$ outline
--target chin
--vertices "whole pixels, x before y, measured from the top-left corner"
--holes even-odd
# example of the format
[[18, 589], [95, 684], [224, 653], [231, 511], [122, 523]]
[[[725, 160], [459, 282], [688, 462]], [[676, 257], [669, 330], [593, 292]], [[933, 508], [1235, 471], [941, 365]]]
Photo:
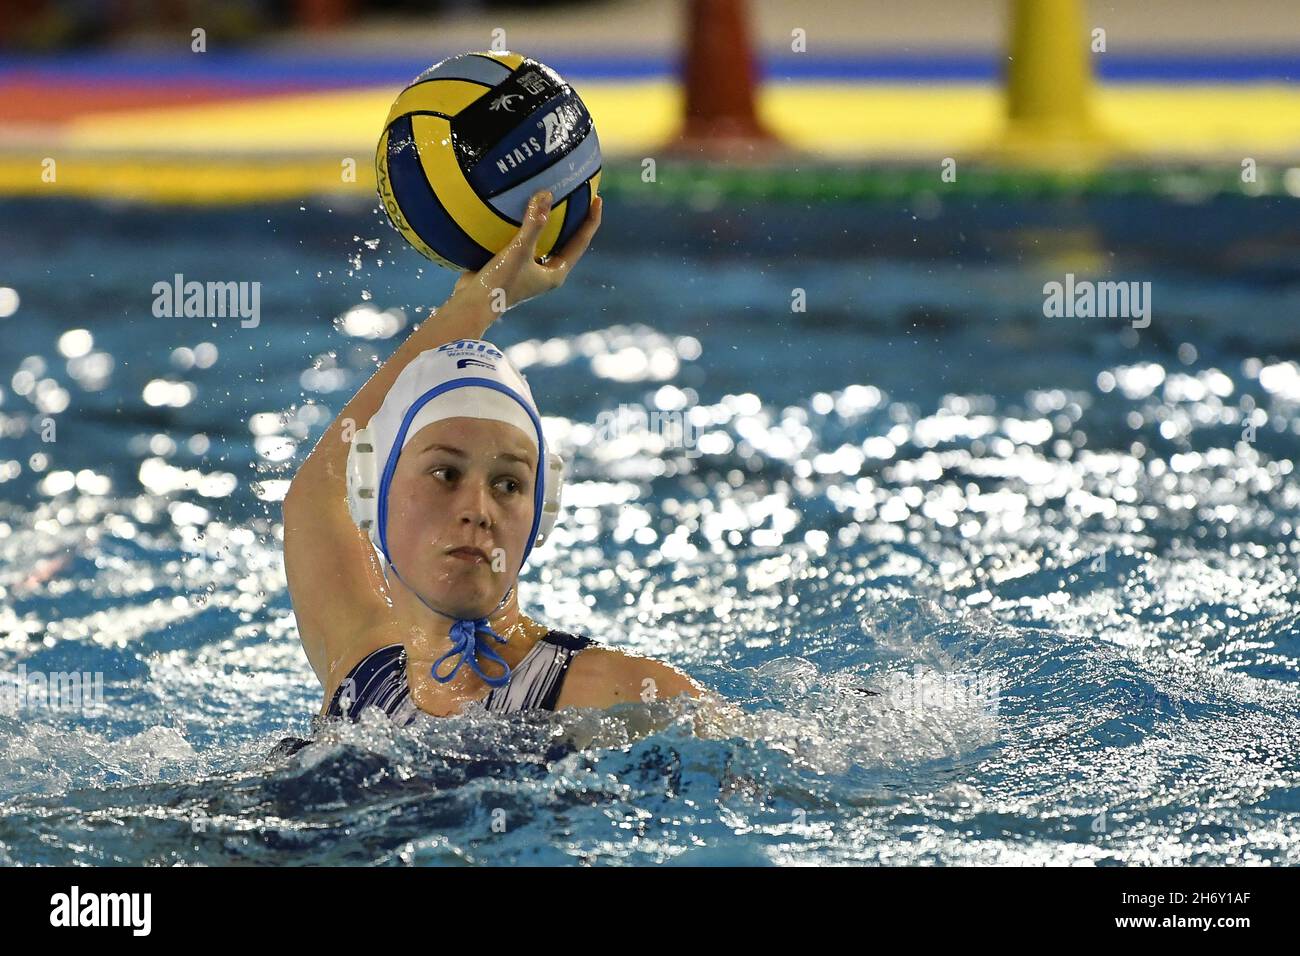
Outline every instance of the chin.
[[425, 593], [425, 600], [434, 607], [462, 619], [487, 617], [495, 608], [502, 595], [492, 596], [492, 590], [485, 585], [475, 586], [467, 581], [465, 586], [441, 593]]

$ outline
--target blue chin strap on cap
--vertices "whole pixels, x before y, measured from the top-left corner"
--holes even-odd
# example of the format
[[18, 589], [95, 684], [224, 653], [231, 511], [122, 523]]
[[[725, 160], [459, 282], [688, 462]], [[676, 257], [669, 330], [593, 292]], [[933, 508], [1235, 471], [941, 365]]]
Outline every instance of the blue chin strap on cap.
[[[483, 340], [460, 340], [420, 354], [400, 372], [379, 410], [365, 428], [357, 431], [350, 447], [347, 468], [348, 502], [353, 519], [367, 534], [382, 560], [386, 579], [388, 568], [427, 610], [454, 621], [450, 630], [451, 648], [434, 663], [431, 676], [441, 683], [451, 682], [465, 665], [489, 687], [502, 687], [510, 681], [511, 668], [480, 633], [503, 645], [509, 641], [491, 628], [488, 617], [461, 618], [433, 607], [401, 577], [390, 557], [387, 540], [388, 494], [402, 449], [423, 427], [445, 418], [466, 417], [500, 421], [514, 426], [534, 441], [538, 454], [533, 521], [520, 569], [535, 546], [546, 538], [558, 513], [562, 463], [558, 457], [547, 453], [540, 420], [528, 384], [501, 351]], [[479, 663], [479, 654], [501, 671], [495, 677], [484, 672]], [[506, 606], [515, 589], [511, 586], [491, 614]], [[445, 675], [439, 670], [449, 659], [456, 662]]]
[[[451, 648], [433, 664], [431, 672], [434, 679], [442, 683], [447, 683], [454, 679], [462, 666], [468, 664], [471, 670], [486, 683], [493, 687], [503, 686], [509, 682], [511, 670], [506, 661], [487, 643], [479, 644], [477, 632], [485, 632], [499, 643], [507, 643], [509, 639], [496, 633], [489, 624], [490, 615], [476, 619], [458, 618], [432, 607], [406, 583], [390, 560], [385, 564], [423, 605], [431, 611], [454, 621], [450, 630]], [[493, 677], [483, 672], [478, 662], [479, 653], [500, 667], [502, 672], [500, 676]], [[443, 662], [454, 658], [459, 658], [450, 672], [444, 676], [438, 672]], [[493, 614], [505, 607], [515, 588], [511, 587], [494, 610]]]

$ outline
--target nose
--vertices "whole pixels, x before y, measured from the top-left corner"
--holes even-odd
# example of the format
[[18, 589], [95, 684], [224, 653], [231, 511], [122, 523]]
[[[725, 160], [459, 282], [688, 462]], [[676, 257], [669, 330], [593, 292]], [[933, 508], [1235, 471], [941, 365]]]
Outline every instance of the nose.
[[460, 498], [457, 503], [459, 520], [464, 524], [481, 528], [487, 530], [493, 525], [490, 510], [490, 490], [485, 482], [467, 482], [462, 485]]

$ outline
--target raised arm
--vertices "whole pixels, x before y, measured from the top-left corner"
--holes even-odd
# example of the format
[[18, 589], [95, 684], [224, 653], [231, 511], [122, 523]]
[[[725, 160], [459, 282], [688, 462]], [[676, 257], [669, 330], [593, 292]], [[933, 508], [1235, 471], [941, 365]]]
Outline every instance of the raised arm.
[[542, 261], [536, 259], [536, 244], [550, 212], [550, 194], [540, 192], [531, 200], [526, 219], [511, 243], [482, 269], [461, 275], [446, 303], [413, 329], [409, 336], [342, 409], [297, 471], [283, 502], [284, 543], [286, 576], [300, 635], [310, 663], [327, 691], [337, 683], [338, 671], [350, 666], [359, 641], [363, 643], [388, 616], [388, 602], [382, 570], [365, 536], [351, 521], [346, 500], [346, 463], [351, 435], [370, 421], [402, 369], [421, 353], [462, 338], [479, 339], [505, 310], [560, 285], [586, 249], [600, 222], [602, 201], [595, 197], [587, 220], [561, 251]]

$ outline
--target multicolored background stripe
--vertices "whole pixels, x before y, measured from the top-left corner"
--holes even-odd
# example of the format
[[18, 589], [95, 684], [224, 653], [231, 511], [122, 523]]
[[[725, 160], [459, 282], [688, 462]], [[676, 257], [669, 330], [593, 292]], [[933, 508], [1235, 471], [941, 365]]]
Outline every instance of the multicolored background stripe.
[[[334, 57], [284, 52], [66, 55], [54, 58], [0, 56], [0, 194], [38, 194], [49, 188], [40, 175], [45, 158], [58, 161], [60, 192], [172, 201], [236, 201], [373, 191], [374, 149], [395, 93], [418, 73], [451, 51], [431, 51], [428, 56]], [[884, 159], [929, 162], [948, 156], [975, 157], [996, 138], [1002, 122], [1001, 57], [929, 51], [915, 55], [846, 53], [829, 56], [770, 55], [761, 58], [758, 109], [764, 122], [810, 161], [854, 162]], [[1300, 166], [1300, 53], [1127, 51], [1097, 58], [1096, 113], [1131, 158], [1232, 164], [1243, 157]], [[555, 68], [577, 88], [596, 122], [605, 158], [635, 162], [654, 155], [679, 127], [683, 100], [674, 57], [577, 54], [560, 50], [522, 49]], [[339, 169], [346, 159], [356, 160], [357, 181], [346, 182]]]

